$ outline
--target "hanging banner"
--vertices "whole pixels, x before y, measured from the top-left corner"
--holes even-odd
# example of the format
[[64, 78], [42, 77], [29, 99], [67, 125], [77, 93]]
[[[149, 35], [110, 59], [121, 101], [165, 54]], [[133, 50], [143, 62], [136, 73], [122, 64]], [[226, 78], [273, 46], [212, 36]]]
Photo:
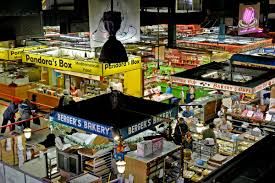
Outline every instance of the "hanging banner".
[[24, 51], [28, 51], [40, 49], [47, 48], [47, 46], [43, 45], [39, 45], [41, 46], [34, 46], [22, 47], [9, 49], [9, 53], [8, 60], [14, 61], [17, 60], [21, 60], [22, 58], [22, 54]]
[[56, 122], [64, 125], [69, 126], [73, 128], [79, 129], [84, 131], [87, 132], [102, 136], [112, 139], [112, 127], [110, 126], [100, 124], [87, 120], [69, 115], [54, 111], [54, 112], [51, 113], [50, 117], [50, 121]]
[[[116, 34], [116, 38], [123, 43], [132, 43], [140, 41], [140, 0], [113, 0], [113, 11], [120, 13], [121, 17], [121, 23], [116, 19], [115, 23], [118, 23], [114, 26], [119, 28]], [[109, 35], [104, 26], [105, 22], [103, 17], [105, 12], [111, 11], [111, 0], [89, 0], [89, 16], [90, 34], [91, 32], [90, 39], [90, 43], [92, 48], [97, 47], [102, 47], [104, 43], [108, 40]]]
[[93, 75], [97, 75], [101, 76], [102, 74], [102, 66], [100, 63], [90, 60], [92, 61], [80, 61], [68, 59], [42, 55], [36, 54], [23, 53], [22, 56], [22, 61], [26, 63], [30, 63], [34, 64], [38, 66], [51, 68], [61, 70], [76, 72], [89, 74]]
[[258, 32], [259, 30], [259, 26], [260, 8], [260, 3], [256, 3], [258, 4], [247, 5], [243, 4], [240, 4], [239, 9], [239, 17], [238, 30], [238, 34], [241, 35]]
[[135, 57], [133, 58], [129, 58], [129, 60], [128, 62], [114, 63], [110, 64], [104, 63], [102, 67], [103, 67], [103, 76], [114, 75], [112, 74], [122, 73], [128, 71], [139, 69], [143, 68], [142, 67], [141, 58], [139, 57]]

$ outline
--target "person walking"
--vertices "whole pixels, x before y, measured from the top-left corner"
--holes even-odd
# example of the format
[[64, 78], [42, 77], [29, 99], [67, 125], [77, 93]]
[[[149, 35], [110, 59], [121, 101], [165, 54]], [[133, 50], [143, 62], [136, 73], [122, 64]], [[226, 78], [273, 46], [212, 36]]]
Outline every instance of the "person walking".
[[[19, 106], [20, 121], [23, 120], [27, 120], [31, 118], [31, 104], [29, 100], [27, 99], [23, 101]], [[28, 121], [26, 122], [23, 123], [24, 128], [30, 128], [30, 121]]]
[[[3, 115], [3, 119], [2, 126], [3, 126], [7, 125], [10, 120], [11, 124], [15, 123], [15, 115], [18, 111], [18, 105], [19, 101], [14, 100], [16, 101], [11, 102], [7, 108], [4, 112]], [[4, 132], [5, 134], [6, 128], [6, 127], [3, 127], [1, 130], [2, 135]], [[15, 128], [14, 124], [11, 128], [11, 130], [12, 132]]]
[[188, 131], [189, 131], [189, 128], [183, 118], [179, 118], [178, 121], [178, 122], [175, 128], [174, 135], [174, 140], [175, 144], [180, 145], [183, 143], [183, 139]]
[[38, 95], [33, 94], [32, 96], [31, 105], [31, 109], [32, 117], [36, 119], [33, 119], [33, 123], [37, 125], [40, 125], [40, 119], [38, 117], [38, 106], [36, 104], [37, 98], [36, 100], [37, 96]]

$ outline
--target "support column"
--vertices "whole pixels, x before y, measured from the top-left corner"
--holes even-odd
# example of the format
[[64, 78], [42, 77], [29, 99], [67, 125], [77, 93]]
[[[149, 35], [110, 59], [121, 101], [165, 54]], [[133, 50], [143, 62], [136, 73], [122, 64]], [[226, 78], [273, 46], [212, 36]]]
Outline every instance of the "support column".
[[169, 4], [168, 11], [169, 15], [168, 24], [168, 46], [169, 48], [173, 48], [176, 47], [176, 24], [174, 18], [176, 17], [176, 13], [175, 9], [176, 5], [176, 1], [174, 0], [169, 0]]

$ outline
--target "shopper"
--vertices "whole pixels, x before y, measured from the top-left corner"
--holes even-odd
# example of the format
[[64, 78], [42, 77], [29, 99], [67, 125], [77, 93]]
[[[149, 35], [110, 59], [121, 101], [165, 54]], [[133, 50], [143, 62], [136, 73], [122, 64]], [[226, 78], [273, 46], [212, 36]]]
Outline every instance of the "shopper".
[[216, 136], [214, 132], [215, 125], [212, 123], [210, 123], [209, 126], [209, 128], [204, 130], [202, 133], [203, 137], [203, 139], [210, 138], [214, 139], [214, 140], [216, 144]]
[[190, 111], [190, 106], [186, 106], [186, 110], [184, 112], [183, 110], [182, 116], [188, 118], [194, 116], [194, 113], [191, 109]]
[[171, 83], [169, 83], [167, 88], [166, 91], [167, 94], [172, 94], [172, 92], [173, 92]]
[[189, 131], [189, 129], [186, 123], [183, 118], [179, 118], [177, 124], [175, 128], [174, 135], [174, 140], [175, 144], [180, 145], [182, 145], [185, 134]]
[[184, 149], [188, 149], [192, 150], [193, 146], [193, 140], [192, 135], [190, 131], [188, 131], [185, 136], [184, 141]]
[[228, 112], [228, 108], [226, 106], [222, 105], [221, 108], [220, 112], [219, 110], [218, 112], [218, 116], [221, 118], [227, 114]]
[[[20, 104], [19, 105], [20, 122], [22, 120], [29, 120], [31, 117], [31, 104], [29, 100], [27, 99], [25, 100]], [[28, 121], [26, 122], [23, 123], [24, 128], [30, 128], [30, 121]]]
[[186, 104], [193, 102], [195, 99], [195, 88], [193, 86], [189, 86], [189, 88], [186, 95], [186, 99], [185, 100]]
[[[16, 100], [9, 104], [9, 105], [5, 111], [4, 111], [3, 115], [3, 119], [2, 126], [3, 126], [7, 125], [10, 120], [11, 124], [15, 122], [15, 115], [18, 111], [18, 105], [19, 101]], [[6, 127], [3, 127], [1, 130], [2, 135], [4, 132], [5, 134]], [[11, 128], [11, 130], [14, 130], [15, 128], [14, 124]]]
[[82, 97], [82, 93], [80, 89], [78, 89], [75, 85], [71, 85], [70, 90], [70, 94], [75, 97]]
[[32, 96], [31, 103], [31, 107], [32, 117], [36, 119], [33, 119], [33, 123], [39, 125], [40, 125], [40, 119], [36, 116], [38, 116], [37, 112], [38, 114], [38, 106], [36, 104], [37, 99], [37, 95], [33, 94]]
[[217, 129], [221, 131], [222, 132], [231, 132], [233, 128], [232, 129], [232, 125], [228, 120], [227, 122], [227, 117], [226, 115], [221, 118], [221, 122], [217, 125]]
[[68, 90], [64, 90], [63, 92], [63, 96], [64, 96], [62, 100], [61, 102], [60, 100], [60, 104], [62, 101], [62, 104], [60, 105], [64, 106], [69, 105], [73, 99], [72, 96], [69, 95], [69, 91]]

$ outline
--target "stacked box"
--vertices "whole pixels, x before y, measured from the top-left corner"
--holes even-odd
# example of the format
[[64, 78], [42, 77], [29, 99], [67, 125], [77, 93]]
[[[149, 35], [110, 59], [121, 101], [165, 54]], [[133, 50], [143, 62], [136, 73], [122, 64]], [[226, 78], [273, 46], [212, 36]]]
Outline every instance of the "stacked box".
[[18, 136], [20, 136], [21, 136], [22, 140], [23, 152], [23, 161], [27, 160], [26, 159], [26, 137], [25, 139], [24, 135], [19, 135], [17, 136], [14, 136], [13, 138], [14, 144], [13, 149], [14, 147], [14, 161], [15, 165], [18, 165], [19, 163], [19, 159], [18, 152], [19, 148], [18, 150]]
[[6, 148], [7, 146], [7, 140], [8, 138], [4, 139], [3, 138], [0, 142], [1, 146], [1, 149], [2, 161], [9, 165], [15, 165], [14, 158], [14, 149], [13, 147], [14, 143], [12, 137], [11, 140], [11, 150], [8, 150], [8, 152]]

